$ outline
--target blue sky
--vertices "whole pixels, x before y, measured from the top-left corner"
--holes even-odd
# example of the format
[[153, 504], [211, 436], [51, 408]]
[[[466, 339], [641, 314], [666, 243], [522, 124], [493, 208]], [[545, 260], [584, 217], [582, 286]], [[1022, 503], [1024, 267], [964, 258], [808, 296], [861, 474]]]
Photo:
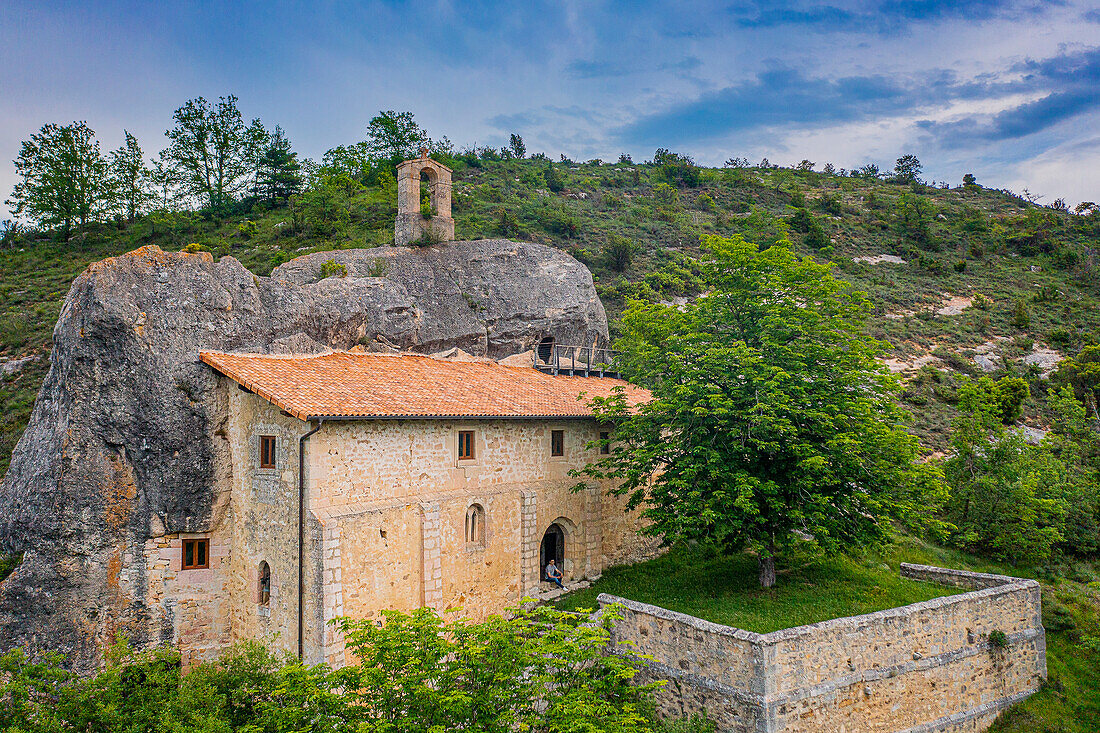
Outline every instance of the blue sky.
[[692, 154], [701, 163], [720, 164], [731, 155], [791, 164], [804, 158], [850, 168], [872, 161], [887, 167], [903, 152], [919, 155], [928, 178], [956, 183], [969, 171], [985, 184], [1075, 201], [1100, 199], [1100, 8], [1071, 0], [942, 0], [702, 3], [660, 2], [279, 2], [62, 2], [7, 0], [0, 6], [0, 193], [6, 198], [15, 180], [11, 164], [20, 142], [44, 123], [87, 119], [107, 149], [119, 145], [125, 128], [136, 134], [149, 154], [161, 148], [174, 109], [190, 97], [236, 94], [245, 115], [283, 126], [301, 154], [318, 158], [327, 148], [363, 139], [366, 122], [380, 109], [411, 110], [434, 137], [446, 135], [458, 145], [504, 144], [510, 131], [522, 134], [531, 150], [582, 158], [615, 159], [621, 151], [646, 160], [658, 146]]

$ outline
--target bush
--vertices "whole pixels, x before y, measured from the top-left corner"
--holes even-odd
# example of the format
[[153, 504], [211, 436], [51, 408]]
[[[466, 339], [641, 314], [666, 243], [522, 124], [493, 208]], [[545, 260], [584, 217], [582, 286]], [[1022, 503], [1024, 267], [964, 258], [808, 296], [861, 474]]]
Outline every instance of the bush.
[[338, 263], [332, 258], [322, 263], [318, 273], [318, 280], [336, 276], [342, 278], [347, 276], [347, 268], [344, 264]]
[[638, 248], [633, 242], [625, 237], [617, 235], [610, 235], [608, 241], [603, 248], [604, 258], [608, 265], [614, 272], [623, 273], [630, 265], [634, 255]]
[[1030, 323], [1030, 317], [1028, 309], [1024, 300], [1019, 298], [1015, 304], [1012, 317], [1010, 323], [1013, 327], [1019, 330], [1023, 330], [1029, 327]]
[[225, 651], [213, 662], [199, 663], [183, 676], [178, 655], [170, 649], [135, 655], [122, 643], [110, 649], [106, 668], [90, 678], [76, 678], [63, 670], [60, 654], [32, 660], [19, 649], [0, 656], [0, 730], [11, 731], [311, 731], [315, 733], [352, 733], [356, 731], [419, 731], [605, 730], [621, 733], [705, 731], [698, 721], [686, 727], [654, 720], [651, 693], [656, 685], [632, 679], [642, 660], [631, 655], [605, 654], [616, 615], [613, 608], [594, 624], [588, 614], [541, 607], [475, 623], [422, 608], [409, 614], [384, 610], [382, 620], [340, 622], [355, 663], [334, 671], [324, 665], [308, 666], [285, 654], [272, 652], [257, 642], [244, 642]]

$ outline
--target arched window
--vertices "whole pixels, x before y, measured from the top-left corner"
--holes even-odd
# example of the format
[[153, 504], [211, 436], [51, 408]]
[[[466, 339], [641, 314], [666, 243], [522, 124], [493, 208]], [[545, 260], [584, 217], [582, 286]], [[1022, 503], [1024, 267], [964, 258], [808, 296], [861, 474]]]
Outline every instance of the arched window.
[[465, 537], [468, 548], [481, 547], [485, 547], [485, 513], [483, 507], [478, 504], [473, 504], [467, 510], [465, 522]]
[[264, 606], [269, 606], [271, 585], [271, 577], [270, 566], [266, 561], [262, 561], [260, 565], [258, 579], [258, 592], [257, 596], [259, 605]]

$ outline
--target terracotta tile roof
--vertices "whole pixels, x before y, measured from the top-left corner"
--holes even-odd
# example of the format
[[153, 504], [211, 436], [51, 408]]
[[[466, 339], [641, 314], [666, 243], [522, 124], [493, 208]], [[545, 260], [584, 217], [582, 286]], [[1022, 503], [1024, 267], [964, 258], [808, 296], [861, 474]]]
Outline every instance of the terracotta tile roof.
[[425, 417], [585, 417], [592, 413], [585, 402], [595, 396], [608, 397], [614, 387], [623, 386], [631, 406], [649, 400], [649, 392], [621, 380], [607, 377], [551, 376], [531, 367], [506, 366], [492, 362], [446, 361], [419, 355], [336, 352], [317, 356], [236, 354], [201, 351], [200, 358], [217, 371], [298, 418]]

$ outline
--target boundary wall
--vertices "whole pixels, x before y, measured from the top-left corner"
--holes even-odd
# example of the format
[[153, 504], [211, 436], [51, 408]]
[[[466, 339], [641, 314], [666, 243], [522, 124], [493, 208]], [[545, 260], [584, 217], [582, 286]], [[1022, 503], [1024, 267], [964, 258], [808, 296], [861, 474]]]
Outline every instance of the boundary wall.
[[[895, 733], [930, 733], [985, 730], [1002, 710], [1036, 692], [1046, 677], [1045, 633], [1041, 623], [1041, 593], [1037, 581], [903, 563], [900, 571], [904, 577], [973, 589], [968, 592], [859, 616], [847, 617], [761, 634], [713, 623], [669, 610], [605, 594], [598, 596], [601, 609], [613, 604], [621, 606], [622, 619], [616, 622], [612, 640], [622, 653], [647, 655], [642, 677], [667, 681], [657, 693], [659, 711], [677, 716], [705, 710], [722, 733], [855, 733], [862, 730]], [[622, 650], [624, 641], [634, 650]]]

